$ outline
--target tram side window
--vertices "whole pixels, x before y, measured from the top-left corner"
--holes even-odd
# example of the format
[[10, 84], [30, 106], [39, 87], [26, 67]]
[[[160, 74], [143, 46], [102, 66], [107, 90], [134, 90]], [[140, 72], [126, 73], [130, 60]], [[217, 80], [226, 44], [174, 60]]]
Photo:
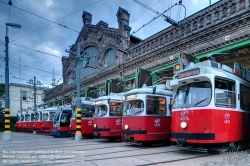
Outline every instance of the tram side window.
[[166, 115], [166, 98], [162, 97], [152, 96], [148, 96], [146, 97], [147, 101], [147, 105], [146, 112], [148, 115]]
[[250, 111], [250, 99], [249, 101], [250, 97], [250, 87], [248, 87], [242, 84], [240, 84], [240, 108], [243, 110]]
[[219, 107], [236, 107], [236, 100], [235, 85], [235, 81], [226, 79], [216, 78], [215, 81], [215, 105]]
[[123, 104], [124, 103], [110, 103], [110, 116], [122, 116], [123, 106], [124, 108]]

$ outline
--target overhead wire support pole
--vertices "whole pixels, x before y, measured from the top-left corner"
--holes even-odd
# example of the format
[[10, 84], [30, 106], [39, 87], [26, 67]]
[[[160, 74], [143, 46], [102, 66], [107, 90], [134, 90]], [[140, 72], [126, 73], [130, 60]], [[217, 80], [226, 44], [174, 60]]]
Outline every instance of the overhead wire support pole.
[[4, 141], [8, 141], [12, 140], [12, 134], [10, 130], [10, 107], [9, 90], [9, 63], [8, 46], [9, 41], [8, 32], [8, 26], [12, 27], [13, 28], [21, 28], [21, 26], [20, 24], [10, 23], [6, 23], [6, 28], [5, 45], [5, 132], [3, 134], [3, 139]]
[[82, 111], [81, 106], [80, 89], [80, 64], [81, 60], [80, 53], [80, 44], [78, 41], [77, 46], [77, 79], [76, 77], [77, 83], [77, 90], [76, 105], [77, 105], [76, 110], [76, 128], [75, 141], [79, 141], [82, 140], [81, 125], [81, 117]]
[[36, 77], [34, 75], [34, 85], [33, 83], [34, 87], [34, 111], [37, 111], [36, 98]]
[[81, 106], [80, 89], [80, 67], [82, 59], [80, 53], [80, 44], [78, 41], [77, 45], [77, 49], [76, 52], [72, 52], [72, 51], [65, 50], [65, 52], [76, 55], [76, 60], [77, 64], [76, 69], [76, 93], [77, 91], [76, 100], [76, 126], [75, 141], [80, 141], [82, 140], [81, 123], [81, 117], [82, 111]]

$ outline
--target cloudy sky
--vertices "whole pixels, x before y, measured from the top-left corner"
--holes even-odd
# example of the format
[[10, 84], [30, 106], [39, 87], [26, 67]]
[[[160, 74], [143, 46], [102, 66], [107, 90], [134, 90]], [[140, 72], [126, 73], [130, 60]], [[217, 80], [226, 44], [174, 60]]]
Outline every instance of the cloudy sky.
[[[64, 50], [74, 43], [78, 35], [76, 31], [80, 31], [83, 25], [81, 16], [84, 9], [92, 14], [92, 24], [96, 24], [101, 20], [109, 24], [109, 27], [116, 28], [118, 27], [116, 15], [119, 6], [127, 10], [130, 14], [130, 27], [132, 27], [131, 33], [137, 30], [157, 16], [154, 12], [149, 11], [132, 0], [12, 0], [12, 8], [5, 4], [10, 0], [0, 0], [0, 83], [5, 83], [5, 47], [4, 43], [6, 32], [6, 28], [5, 23], [16, 23], [21, 24], [22, 29], [13, 29], [9, 26], [9, 53], [10, 83], [16, 83], [27, 84], [27, 81], [35, 76], [46, 86], [52, 83], [53, 73], [54, 68], [55, 77], [56, 81], [62, 82], [62, 72], [61, 55], [69, 56]], [[139, 38], [144, 39], [170, 26], [162, 17], [156, 19], [138, 32], [133, 34]], [[186, 8], [186, 17], [187, 17], [209, 5], [209, 0], [182, 0], [183, 4]], [[156, 11], [163, 12], [172, 5], [180, 0], [139, 0]], [[183, 19], [185, 14], [184, 9], [176, 6], [171, 11], [165, 14], [177, 21]], [[52, 21], [68, 27], [68, 29], [48, 21]], [[211, 0], [212, 4], [219, 0]]]

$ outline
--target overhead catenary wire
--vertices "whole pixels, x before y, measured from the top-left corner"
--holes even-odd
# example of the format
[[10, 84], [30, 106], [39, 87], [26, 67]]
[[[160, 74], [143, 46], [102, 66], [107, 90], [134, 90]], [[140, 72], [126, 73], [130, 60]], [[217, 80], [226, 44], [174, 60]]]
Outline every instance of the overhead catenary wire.
[[[140, 15], [132, 21], [129, 23], [132, 24], [134, 22], [143, 15], [147, 12], [149, 11], [147, 10], [145, 11]], [[153, 7], [161, 1], [162, 0], [158, 0], [156, 3], [151, 6], [151, 9]]]
[[[163, 14], [170, 10], [172, 10], [170, 9], [177, 5], [181, 5], [179, 4], [175, 3], [177, 4], [172, 5], [171, 7], [164, 11], [165, 12], [160, 13], [156, 11], [155, 11], [158, 15], [159, 16], [155, 17], [151, 20], [145, 24], [135, 31], [132, 31], [134, 32], [130, 35], [132, 35], [136, 33], [142, 29], [142, 28], [146, 26], [152, 22], [156, 19], [160, 17], [163, 17]], [[152, 11], [151, 8], [150, 11]], [[133, 0], [135, 1], [137, 0]]]
[[[62, 58], [62, 56], [55, 55], [50, 53], [48, 53], [41, 51], [30, 48], [16, 44], [12, 43], [8, 43], [12, 45], [13, 45], [24, 48], [30, 50], [41, 53], [52, 56], [59, 58]], [[4, 43], [0, 43], [0, 44], [4, 44]], [[0, 40], [2, 42], [4, 41], [2, 41]]]
[[[100, 0], [98, 1], [93, 3], [83, 8], [77, 10], [69, 14], [54, 21], [55, 22], [63, 19], [71, 15], [83, 10], [84, 9], [85, 9], [98, 3], [104, 0]], [[50, 25], [54, 23], [50, 23], [48, 24], [47, 24], [39, 28], [24, 35], [16, 39], [12, 40], [12, 42], [16, 41], [33, 33], [39, 30], [44, 28], [45, 27], [49, 26]]]
[[0, 2], [6, 5], [8, 5], [18, 9], [22, 11], [30, 14], [45, 20], [47, 21], [55, 24], [65, 28], [75, 32], [80, 33], [80, 32], [66, 26], [61, 24], [54, 21], [52, 21], [48, 19], [33, 13], [18, 7], [13, 5], [9, 5], [8, 3], [1, 1]]

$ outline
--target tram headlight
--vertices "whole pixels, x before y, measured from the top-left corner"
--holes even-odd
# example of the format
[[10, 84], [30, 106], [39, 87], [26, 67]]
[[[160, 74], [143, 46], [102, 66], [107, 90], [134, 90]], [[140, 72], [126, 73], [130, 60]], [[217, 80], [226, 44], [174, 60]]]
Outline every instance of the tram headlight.
[[181, 122], [181, 124], [180, 125], [182, 129], [186, 129], [188, 125], [187, 122]]
[[97, 128], [97, 124], [94, 124], [94, 128]]
[[34, 124], [33, 127], [34, 129]]
[[128, 130], [129, 129], [129, 125], [127, 124], [124, 126], [125, 130]]
[[71, 128], [72, 126], [70, 123], [69, 127]]

